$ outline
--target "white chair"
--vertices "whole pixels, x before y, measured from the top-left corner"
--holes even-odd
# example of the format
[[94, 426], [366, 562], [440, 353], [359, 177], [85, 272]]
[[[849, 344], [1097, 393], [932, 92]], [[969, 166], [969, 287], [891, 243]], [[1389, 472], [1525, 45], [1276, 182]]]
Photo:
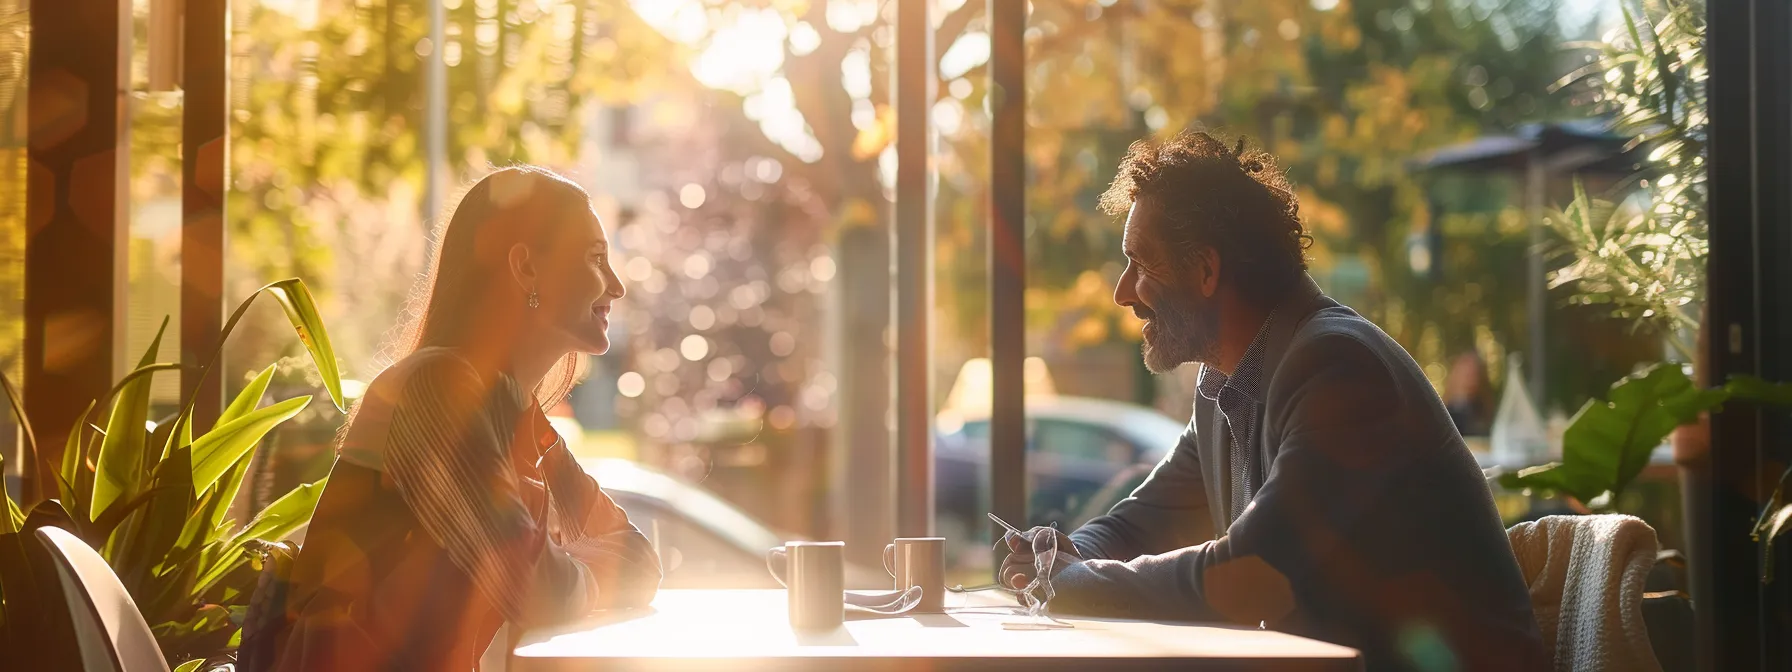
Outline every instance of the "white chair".
[[55, 560], [61, 586], [75, 630], [83, 668], [87, 672], [169, 672], [168, 667], [150, 630], [126, 589], [101, 556], [76, 536], [60, 528], [42, 527], [36, 530], [36, 534]]

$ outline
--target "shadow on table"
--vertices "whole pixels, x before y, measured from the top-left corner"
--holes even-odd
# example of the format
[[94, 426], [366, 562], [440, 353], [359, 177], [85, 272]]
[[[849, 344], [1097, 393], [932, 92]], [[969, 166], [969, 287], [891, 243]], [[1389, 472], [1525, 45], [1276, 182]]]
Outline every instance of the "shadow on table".
[[858, 642], [844, 626], [839, 626], [827, 631], [795, 631], [795, 640], [798, 646], [810, 647], [833, 646], [858, 646]]
[[905, 613], [891, 614], [859, 609], [848, 609], [845, 614], [845, 622], [881, 620], [912, 619], [924, 627], [935, 628], [956, 628], [969, 626], [948, 614], [942, 613]]
[[933, 628], [964, 628], [970, 626], [946, 613], [924, 613], [913, 615], [913, 619], [924, 627]]

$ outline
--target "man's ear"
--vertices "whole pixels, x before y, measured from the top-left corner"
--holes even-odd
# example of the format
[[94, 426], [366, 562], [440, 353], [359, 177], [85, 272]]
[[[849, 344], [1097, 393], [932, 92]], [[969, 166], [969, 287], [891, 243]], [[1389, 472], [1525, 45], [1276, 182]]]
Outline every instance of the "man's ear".
[[512, 246], [508, 252], [507, 259], [507, 265], [518, 288], [524, 293], [536, 291], [538, 284], [537, 270], [528, 247], [520, 242]]
[[1218, 292], [1221, 274], [1221, 260], [1216, 250], [1211, 247], [1202, 247], [1197, 254], [1199, 262], [1195, 278], [1198, 289], [1204, 298], [1213, 298]]

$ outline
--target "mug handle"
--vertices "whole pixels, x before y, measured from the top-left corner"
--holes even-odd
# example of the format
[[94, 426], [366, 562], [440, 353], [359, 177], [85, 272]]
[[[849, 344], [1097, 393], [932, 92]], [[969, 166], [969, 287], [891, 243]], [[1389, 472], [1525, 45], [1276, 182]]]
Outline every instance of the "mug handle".
[[768, 549], [765, 554], [765, 561], [768, 572], [781, 587], [788, 588], [784, 578], [776, 571], [772, 567], [772, 560], [775, 555], [782, 554], [786, 554], [786, 560], [785, 565], [787, 571], [789, 565], [788, 560], [787, 547], [781, 546]]
[[896, 578], [893, 567], [894, 563], [893, 561], [895, 544], [887, 544], [882, 553], [882, 561], [885, 569], [892, 579]]

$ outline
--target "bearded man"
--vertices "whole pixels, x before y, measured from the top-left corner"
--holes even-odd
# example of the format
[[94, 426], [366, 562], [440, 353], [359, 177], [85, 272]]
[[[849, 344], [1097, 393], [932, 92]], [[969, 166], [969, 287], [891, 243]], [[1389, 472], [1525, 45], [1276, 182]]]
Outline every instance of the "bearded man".
[[1371, 670], [1529, 670], [1549, 667], [1524, 582], [1482, 473], [1433, 387], [1409, 354], [1370, 321], [1321, 293], [1306, 271], [1304, 250], [1311, 241], [1299, 219], [1297, 198], [1270, 155], [1229, 145], [1206, 133], [1188, 133], [1167, 141], [1134, 143], [1101, 203], [1105, 211], [1125, 218], [1123, 248], [1127, 261], [1113, 299], [1145, 321], [1143, 355], [1149, 370], [1164, 374], [1187, 362], [1201, 365], [1192, 419], [1178, 444], [1131, 496], [1069, 535], [1044, 527], [1006, 538], [1011, 552], [999, 573], [1010, 586], [1027, 585], [1041, 566], [1051, 568], [1053, 612], [1116, 617], [1232, 622], [1281, 630], [1357, 648]]

